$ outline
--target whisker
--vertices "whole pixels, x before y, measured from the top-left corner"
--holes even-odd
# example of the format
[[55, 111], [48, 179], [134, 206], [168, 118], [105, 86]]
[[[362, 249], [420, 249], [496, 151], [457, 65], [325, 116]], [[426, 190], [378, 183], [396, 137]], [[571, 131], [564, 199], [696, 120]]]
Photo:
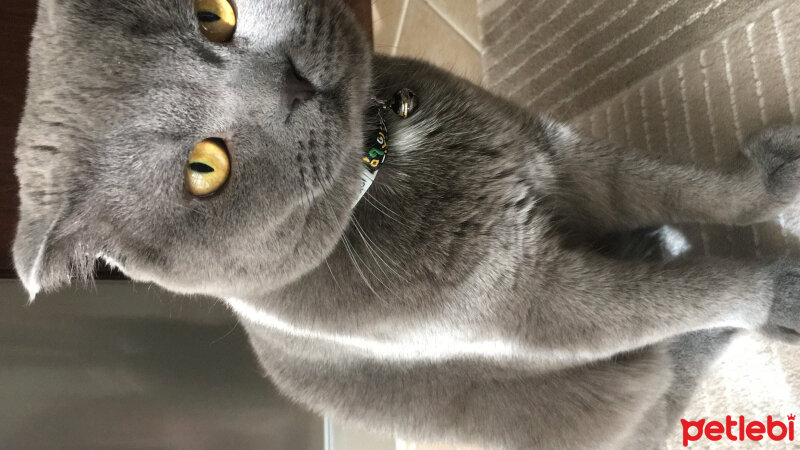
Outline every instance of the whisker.
[[384, 287], [384, 288], [389, 289], [389, 286], [383, 281], [387, 276], [386, 272], [384, 272], [375, 254], [370, 247], [366, 238], [362, 232], [359, 226], [354, 223], [357, 232], [361, 238], [365, 245], [366, 250], [370, 255], [375, 263], [376, 266], [380, 269], [384, 276], [383, 277], [379, 276], [372, 271], [369, 264], [366, 264], [367, 269], [373, 277], [377, 279]]
[[[354, 224], [367, 245], [369, 250], [373, 255], [373, 259], [377, 258], [380, 262], [396, 276], [404, 281], [408, 282], [407, 278], [401, 275], [398, 271], [398, 266], [392, 262], [392, 258], [387, 255], [368, 235], [365, 229], [360, 225], [355, 217], [353, 217]], [[380, 254], [374, 252], [376, 251], [380, 253]], [[385, 271], [383, 275], [386, 275]], [[375, 251], [372, 250], [374, 247]], [[387, 258], [389, 262], [386, 261]]]
[[391, 215], [385, 211], [380, 207], [370, 200], [375, 198], [368, 193], [367, 193], [364, 199], [366, 200], [368, 204], [389, 219], [390, 219], [407, 230], [411, 230], [411, 227], [406, 223], [402, 222], [400, 217], [396, 217], [393, 215]]
[[[385, 278], [390, 278], [390, 275], [395, 275], [391, 279], [399, 278], [407, 282], [409, 281], [404, 277], [382, 257], [375, 251], [380, 251], [380, 248], [369, 238], [364, 229], [360, 226], [355, 218], [353, 218], [355, 226], [377, 266], [383, 274]], [[383, 282], [383, 278], [381, 278], [381, 283], [384, 287], [389, 288], [387, 284]], [[383, 267], [389, 270], [392, 274], [387, 274]]]
[[[330, 218], [338, 224], [341, 231], [340, 235], [342, 239], [342, 242], [349, 257], [359, 275], [370, 290], [379, 300], [383, 300], [371, 284], [358, 263], [357, 259], [361, 259], [350, 242], [346, 235], [346, 229], [341, 223], [328, 203], [325, 198], [320, 198]], [[320, 185], [326, 198], [328, 193], [324, 183], [322, 181]], [[375, 274], [370, 271], [370, 272], [374, 277]], [[369, 266], [367, 264], [367, 270], [369, 270]]]
[[328, 261], [328, 257], [327, 259], [326, 257], [324, 261], [326, 265], [337, 288], [337, 290], [341, 291], [341, 287]]

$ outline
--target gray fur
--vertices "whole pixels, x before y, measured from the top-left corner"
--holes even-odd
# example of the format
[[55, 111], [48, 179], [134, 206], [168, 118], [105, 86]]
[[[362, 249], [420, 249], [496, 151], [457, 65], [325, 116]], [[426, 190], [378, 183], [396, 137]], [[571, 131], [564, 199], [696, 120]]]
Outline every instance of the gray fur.
[[[182, 293], [211, 295], [226, 301], [239, 313], [267, 375], [286, 395], [316, 411], [412, 439], [467, 441], [500, 448], [606, 448], [658, 446], [673, 423], [699, 375], [726, 340], [721, 327], [763, 331], [793, 341], [800, 327], [800, 262], [793, 258], [773, 262], [619, 257], [627, 252], [597, 247], [604, 235], [678, 222], [743, 224], [771, 218], [798, 196], [800, 139], [797, 126], [769, 128], [749, 141], [738, 167], [725, 172], [698, 168], [599, 143], [565, 126], [522, 109], [466, 81], [419, 61], [370, 55], [352, 17], [338, 0], [236, 0], [239, 22], [233, 43], [213, 45], [199, 35], [190, 0], [41, 0], [31, 53], [31, 84], [17, 147], [22, 206], [14, 253], [17, 270], [32, 296], [89, 275], [98, 255], [119, 265], [130, 277]], [[371, 98], [388, 98], [402, 86], [415, 90], [421, 101], [418, 112], [406, 121], [387, 114], [391, 151], [374, 185], [354, 209], [364, 136], [377, 125]], [[232, 177], [218, 196], [194, 199], [183, 188], [183, 169], [193, 144], [210, 136], [227, 139], [232, 159]], [[289, 58], [321, 92], [290, 115], [281, 96]], [[692, 336], [717, 336], [705, 351]]]

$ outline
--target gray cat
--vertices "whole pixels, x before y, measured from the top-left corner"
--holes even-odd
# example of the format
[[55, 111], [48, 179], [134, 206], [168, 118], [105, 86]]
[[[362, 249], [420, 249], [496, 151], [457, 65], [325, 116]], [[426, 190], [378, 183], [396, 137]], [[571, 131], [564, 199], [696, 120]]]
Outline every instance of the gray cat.
[[[150, 282], [179, 293], [209, 295], [226, 301], [241, 319], [267, 375], [286, 395], [315, 411], [411, 439], [478, 443], [492, 448], [642, 448], [658, 446], [677, 419], [703, 369], [737, 329], [755, 330], [795, 343], [800, 335], [800, 260], [761, 262], [701, 258], [670, 261], [618, 257], [602, 237], [673, 222], [747, 224], [772, 218], [800, 192], [800, 127], [769, 128], [748, 141], [738, 167], [727, 172], [697, 168], [598, 143], [565, 126], [520, 108], [468, 82], [422, 62], [372, 55], [346, 6], [335, 0], [208, 0], [41, 0], [31, 53], [30, 88], [17, 146], [22, 215], [13, 252], [18, 273], [31, 295], [90, 277], [97, 257], [116, 265], [134, 280]], [[390, 148], [373, 184], [359, 201], [364, 154], [383, 118]], [[414, 91], [420, 103], [406, 120], [379, 105], [403, 87]]]

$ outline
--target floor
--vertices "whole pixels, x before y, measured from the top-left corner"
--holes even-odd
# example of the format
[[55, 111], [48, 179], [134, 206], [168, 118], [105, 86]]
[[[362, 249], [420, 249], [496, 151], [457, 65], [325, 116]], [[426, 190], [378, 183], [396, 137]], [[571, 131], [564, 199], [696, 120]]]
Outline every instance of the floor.
[[482, 80], [479, 27], [476, 0], [373, 0], [373, 23], [376, 52], [401, 56], [410, 56], [424, 59], [452, 72], [480, 84]]

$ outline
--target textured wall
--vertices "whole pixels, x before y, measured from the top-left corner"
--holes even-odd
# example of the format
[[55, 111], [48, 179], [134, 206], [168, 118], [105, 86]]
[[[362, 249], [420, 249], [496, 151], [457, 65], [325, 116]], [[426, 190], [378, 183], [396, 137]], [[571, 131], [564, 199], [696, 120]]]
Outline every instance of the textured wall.
[[717, 34], [742, 21], [743, 17], [781, 2], [752, 0], [665, 0], [661, 2], [642, 0], [483, 0], [480, 12], [483, 19], [484, 72], [489, 87], [538, 110], [546, 111], [563, 118], [569, 118], [612, 97], [621, 90]]

